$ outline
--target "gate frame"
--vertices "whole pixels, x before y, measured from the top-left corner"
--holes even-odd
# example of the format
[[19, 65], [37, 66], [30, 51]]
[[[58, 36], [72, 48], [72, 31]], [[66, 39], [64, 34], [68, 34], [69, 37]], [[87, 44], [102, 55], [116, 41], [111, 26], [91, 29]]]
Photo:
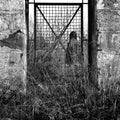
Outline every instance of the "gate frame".
[[[82, 64], [84, 60], [83, 47], [83, 35], [84, 37], [83, 32], [84, 34], [83, 30], [84, 32], [83, 25], [83, 4], [89, 4], [87, 3], [45, 3], [39, 2], [41, 3], [34, 3], [34, 66], [36, 66], [36, 10], [38, 7], [36, 6], [41, 5], [79, 5], [79, 6], [81, 9], [81, 51], [83, 58], [82, 56], [83, 60], [82, 58]], [[60, 40], [62, 35], [64, 34], [66, 30], [69, 26], [71, 23], [71, 22], [74, 18], [77, 13], [76, 14], [77, 9], [74, 14], [70, 20], [69, 24], [68, 22], [67, 25], [64, 26], [66, 27], [64, 31], [64, 27], [59, 36], [56, 36], [56, 40], [55, 41], [58, 39], [60, 41], [57, 41], [61, 44], [62, 44]], [[55, 33], [54, 32], [54, 31], [51, 32]], [[47, 24], [49, 24], [48, 22]], [[52, 28], [50, 29], [52, 30]], [[57, 43], [56, 44], [57, 46]]]

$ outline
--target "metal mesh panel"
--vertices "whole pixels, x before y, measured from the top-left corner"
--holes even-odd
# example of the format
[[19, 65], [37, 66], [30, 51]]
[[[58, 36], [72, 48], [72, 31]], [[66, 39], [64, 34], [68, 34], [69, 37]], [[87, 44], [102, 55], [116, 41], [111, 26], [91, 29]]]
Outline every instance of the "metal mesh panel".
[[[80, 5], [38, 5], [38, 8], [36, 8], [36, 45], [37, 45], [36, 49], [43, 49], [46, 44], [52, 44], [55, 40], [55, 35], [59, 35], [63, 29], [68, 23], [75, 13], [79, 6]], [[67, 30], [66, 31], [63, 35], [61, 39], [62, 42], [65, 47], [69, 39], [69, 35], [71, 31], [76, 31], [77, 33], [78, 38], [76, 39], [80, 40], [81, 36], [81, 7], [70, 24]], [[52, 31], [50, 28], [50, 25], [52, 29], [54, 30]], [[53, 31], [55, 32], [55, 34], [54, 35]], [[43, 14], [40, 13], [42, 12]], [[47, 19], [47, 23], [46, 21]], [[49, 22], [49, 26], [48, 24]]]

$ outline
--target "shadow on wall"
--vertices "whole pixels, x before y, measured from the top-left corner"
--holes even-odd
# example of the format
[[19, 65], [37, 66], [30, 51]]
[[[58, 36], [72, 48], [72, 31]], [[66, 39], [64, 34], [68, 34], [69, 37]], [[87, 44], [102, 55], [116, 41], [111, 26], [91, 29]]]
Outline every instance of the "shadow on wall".
[[11, 90], [12, 89], [19, 89], [23, 91], [24, 91], [26, 84], [25, 85], [26, 81], [26, 53], [25, 38], [25, 34], [20, 30], [18, 30], [12, 34], [9, 35], [9, 37], [0, 41], [0, 59], [2, 67], [0, 67], [0, 83], [4, 83], [3, 84], [12, 86]]
[[9, 35], [9, 37], [0, 41], [0, 45], [1, 47], [6, 46], [12, 49], [21, 49], [19, 50], [24, 51], [25, 47], [25, 41], [24, 43], [25, 38], [25, 34], [20, 30], [18, 30], [12, 34]]

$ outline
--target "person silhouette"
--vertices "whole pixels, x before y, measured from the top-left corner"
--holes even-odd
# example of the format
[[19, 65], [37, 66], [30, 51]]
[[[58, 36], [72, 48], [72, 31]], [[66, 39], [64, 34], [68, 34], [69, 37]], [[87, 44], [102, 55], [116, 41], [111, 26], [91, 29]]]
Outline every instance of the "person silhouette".
[[77, 33], [74, 31], [73, 30], [70, 34], [69, 39], [70, 39], [67, 45], [66, 53], [65, 62], [65, 63], [70, 66], [70, 65], [74, 64], [75, 60], [75, 55], [77, 57], [79, 47], [78, 49]]
[[79, 45], [79, 41], [77, 41], [77, 33], [74, 31], [72, 31], [69, 36], [69, 40], [67, 44], [66, 53], [65, 58], [65, 62], [68, 67], [67, 67], [69, 70], [70, 72], [71, 70], [75, 79], [76, 73], [76, 66], [80, 65], [79, 64], [78, 59], [78, 55], [80, 51], [79, 52], [80, 46]]

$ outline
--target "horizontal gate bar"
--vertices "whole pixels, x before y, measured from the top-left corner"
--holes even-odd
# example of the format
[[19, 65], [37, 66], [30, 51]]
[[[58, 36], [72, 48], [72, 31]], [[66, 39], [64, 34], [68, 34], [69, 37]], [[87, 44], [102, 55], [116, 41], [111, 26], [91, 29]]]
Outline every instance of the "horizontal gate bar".
[[46, 3], [34, 2], [36, 3], [32, 2], [27, 3], [29, 4], [33, 4], [40, 5], [76, 5], [85, 4], [89, 4], [87, 3], [73, 3], [75, 2], [71, 3]]
[[81, 5], [86, 3], [34, 3], [37, 5]]

